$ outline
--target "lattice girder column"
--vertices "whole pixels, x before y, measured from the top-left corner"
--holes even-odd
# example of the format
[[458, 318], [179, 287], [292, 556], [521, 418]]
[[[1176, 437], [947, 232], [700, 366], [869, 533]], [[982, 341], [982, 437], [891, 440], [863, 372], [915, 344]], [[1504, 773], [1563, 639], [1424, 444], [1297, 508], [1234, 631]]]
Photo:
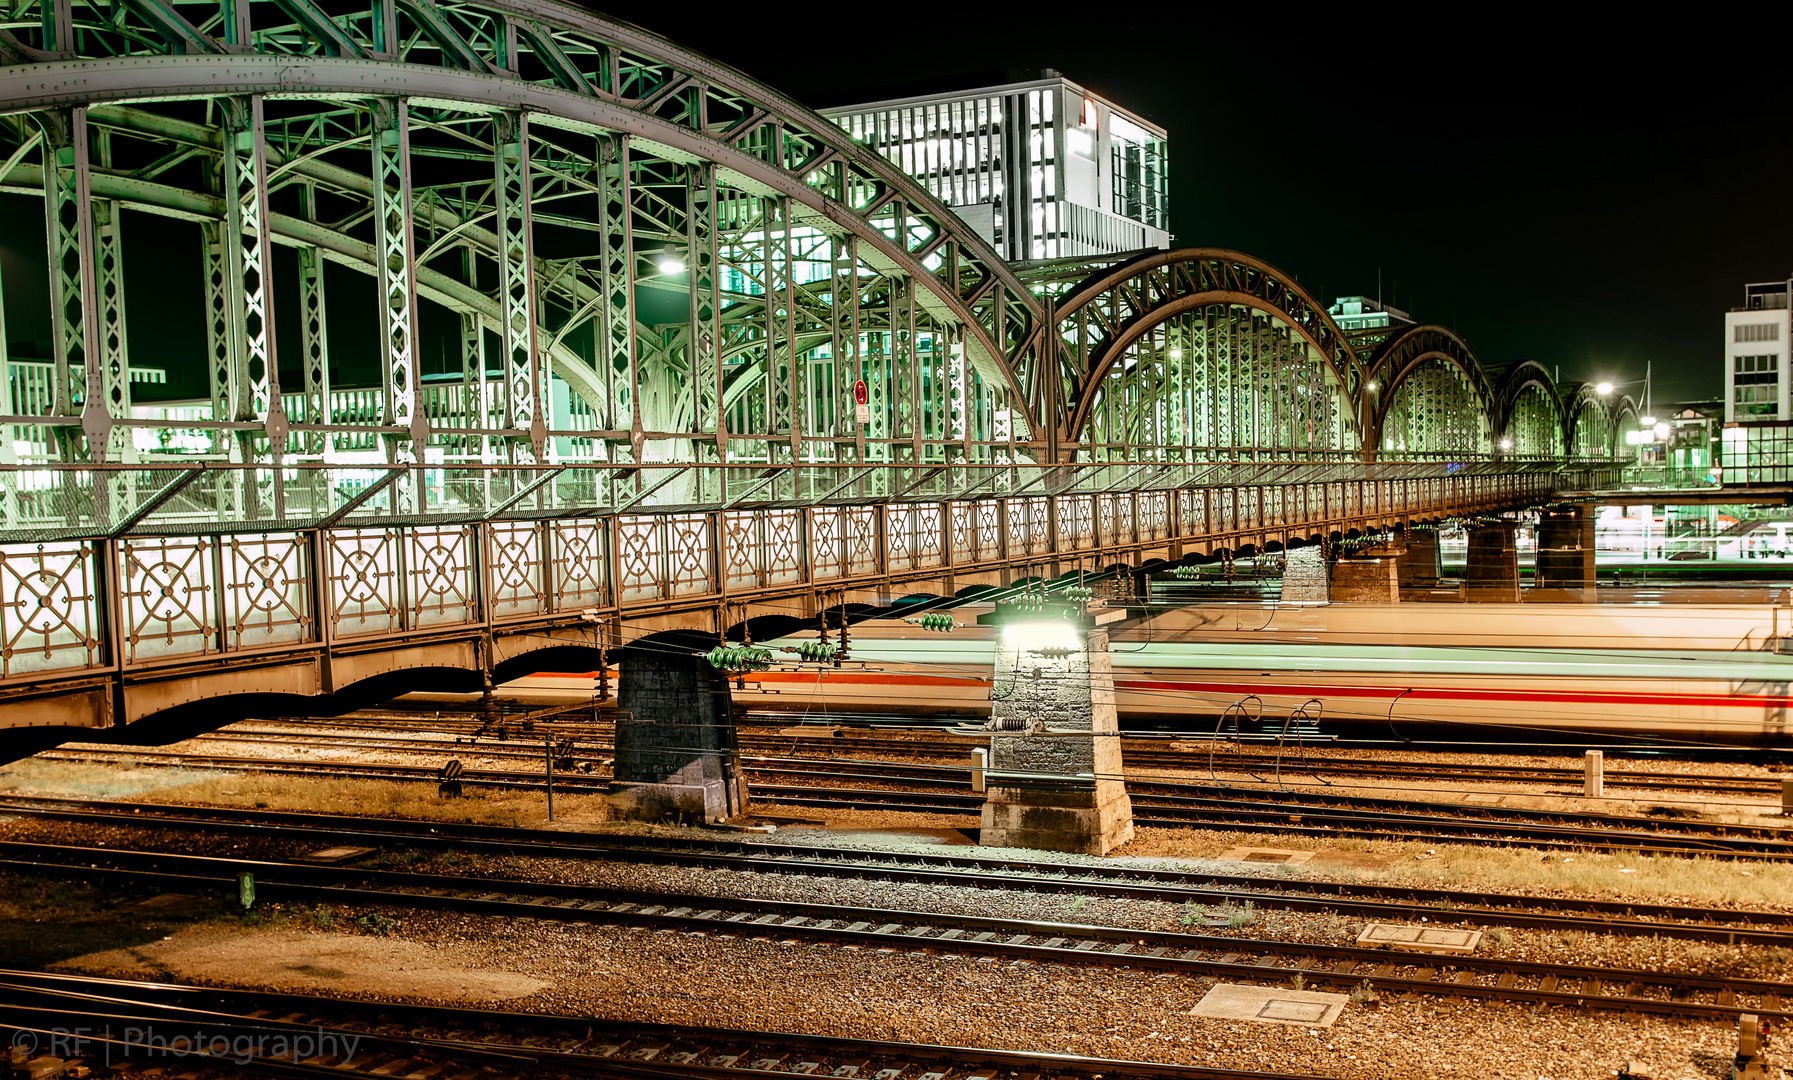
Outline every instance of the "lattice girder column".
[[89, 445], [92, 453], [109, 461], [133, 461], [136, 455], [130, 428], [115, 422], [128, 418], [130, 413], [130, 386], [125, 296], [122, 263], [121, 204], [110, 200], [98, 200], [93, 206], [96, 252], [96, 290], [99, 315], [97, 333], [104, 387], [101, 402], [112, 424], [103, 447]]
[[[323, 259], [318, 248], [307, 246], [297, 250], [303, 381], [303, 417], [305, 423], [315, 425], [331, 423], [326, 300]], [[305, 433], [304, 448], [308, 455], [321, 456], [327, 448], [327, 432], [313, 430]]]
[[851, 461], [862, 462], [865, 458], [865, 425], [858, 421], [857, 385], [864, 377], [861, 350], [860, 307], [857, 242], [852, 236], [841, 236], [831, 240], [832, 257], [830, 299], [831, 350], [835, 372], [837, 435], [850, 437], [853, 445]]
[[[601, 380], [607, 388], [606, 400], [598, 405], [601, 428], [611, 431], [637, 431], [636, 408], [638, 385], [634, 295], [635, 267], [630, 138], [623, 134], [605, 139], [602, 147], [600, 237], [604, 318], [597, 343]], [[609, 444], [613, 461], [618, 447], [613, 439]]]
[[406, 429], [406, 435], [389, 436], [388, 456], [398, 463], [420, 461], [427, 443], [427, 422], [419, 406], [416, 342], [417, 317], [408, 106], [406, 99], [374, 99], [371, 111], [375, 241], [382, 326], [384, 425]]
[[227, 291], [231, 294], [230, 329], [237, 368], [232, 420], [265, 420], [270, 453], [277, 456], [284, 452], [286, 422], [280, 397], [274, 318], [272, 271], [272, 235], [267, 195], [266, 140], [262, 97], [224, 99], [224, 150], [220, 158], [220, 190], [227, 211], [223, 254], [227, 269]]
[[[229, 267], [225, 255], [225, 223], [208, 221], [201, 224], [202, 254], [206, 298], [207, 378], [211, 420], [230, 420], [235, 399], [238, 367], [231, 325], [232, 294], [228, 287]], [[227, 455], [234, 449], [235, 441], [223, 430], [213, 429], [211, 433], [213, 454]]]
[[703, 439], [693, 440], [698, 459], [725, 459], [727, 447], [727, 422], [721, 406], [723, 399], [723, 370], [721, 352], [721, 298], [719, 290], [716, 190], [713, 164], [701, 162], [686, 166], [686, 260], [689, 288], [689, 323], [686, 338], [687, 381], [693, 406], [691, 431], [696, 434], [714, 431], [713, 451], [706, 455]]
[[[87, 109], [78, 107], [65, 111], [48, 111], [40, 114], [45, 140], [45, 198], [54, 373], [52, 413], [64, 417], [80, 414], [89, 454], [102, 454], [109, 442], [113, 418], [104, 406], [104, 371], [99, 362], [97, 292], [94, 224], [91, 209]], [[71, 429], [58, 428], [56, 441], [63, 460], [74, 460], [78, 453]]]
[[[801, 448], [801, 391], [795, 354], [792, 237], [789, 202], [787, 197], [762, 198], [762, 265], [764, 296], [764, 356], [767, 409], [766, 448], [768, 460], [779, 461], [786, 449], [794, 460]], [[786, 447], [782, 450], [775, 441], [777, 436], [786, 436]]]
[[[528, 119], [527, 113], [501, 113], [494, 122], [495, 129], [496, 230], [500, 251], [501, 303], [505, 360], [506, 424], [518, 440], [526, 437], [530, 461], [543, 461], [546, 443], [545, 383], [536, 342], [537, 304], [534, 259], [532, 197]], [[525, 451], [519, 440], [515, 449]]]

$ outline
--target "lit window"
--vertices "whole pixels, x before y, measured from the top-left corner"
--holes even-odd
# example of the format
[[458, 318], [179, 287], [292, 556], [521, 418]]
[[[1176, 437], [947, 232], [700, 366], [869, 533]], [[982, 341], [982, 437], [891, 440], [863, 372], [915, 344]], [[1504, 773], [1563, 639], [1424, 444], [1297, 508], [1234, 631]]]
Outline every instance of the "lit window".
[[1098, 124], [1098, 114], [1095, 104], [1092, 99], [1084, 98], [1080, 125], [1087, 128], [1096, 128]]

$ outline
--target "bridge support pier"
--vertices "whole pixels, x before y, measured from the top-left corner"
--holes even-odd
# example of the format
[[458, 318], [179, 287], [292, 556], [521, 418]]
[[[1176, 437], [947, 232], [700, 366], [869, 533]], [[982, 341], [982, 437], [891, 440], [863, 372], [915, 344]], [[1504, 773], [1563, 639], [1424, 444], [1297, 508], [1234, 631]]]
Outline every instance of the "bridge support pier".
[[738, 758], [731, 697], [726, 677], [701, 656], [631, 650], [623, 661], [618, 697], [619, 715], [616, 727], [614, 778], [608, 791], [617, 818], [652, 821], [674, 818], [717, 823], [745, 812], [748, 794]]
[[1340, 558], [1331, 568], [1330, 599], [1334, 602], [1394, 603], [1399, 601], [1398, 556], [1393, 553], [1380, 553]]
[[1398, 563], [1399, 583], [1402, 588], [1431, 590], [1437, 588], [1442, 574], [1441, 554], [1438, 529], [1408, 525], [1403, 530], [1405, 546]]
[[1469, 529], [1467, 558], [1465, 574], [1465, 598], [1470, 602], [1517, 603], [1521, 601], [1516, 541], [1517, 523], [1508, 521], [1494, 521], [1475, 525]]
[[1124, 786], [1107, 631], [1084, 628], [1062, 619], [1036, 622], [1009, 622], [1001, 627], [996, 654], [992, 700], [992, 733], [986, 800], [982, 811], [980, 844], [1102, 855], [1130, 840], [1134, 834], [1130, 801]]
[[1538, 549], [1533, 594], [1535, 598], [1572, 602], [1591, 602], [1595, 599], [1596, 579], [1595, 546], [1595, 521], [1590, 506], [1581, 503], [1542, 509], [1538, 526]]

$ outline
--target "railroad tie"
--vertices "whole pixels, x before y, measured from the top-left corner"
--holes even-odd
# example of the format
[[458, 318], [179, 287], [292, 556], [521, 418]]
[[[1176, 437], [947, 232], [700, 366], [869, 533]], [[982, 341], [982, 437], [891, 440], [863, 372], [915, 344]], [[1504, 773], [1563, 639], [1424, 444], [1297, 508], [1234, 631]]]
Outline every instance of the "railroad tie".
[[1100, 941], [1086, 939], [1077, 943], [1073, 948], [1073, 951], [1090, 951], [1094, 950], [1099, 951]]
[[807, 1060], [792, 1066], [788, 1071], [794, 1074], [815, 1074], [821, 1067], [822, 1062], [810, 1060]]
[[993, 940], [996, 936], [994, 932], [990, 931], [984, 931], [974, 936], [971, 940], [974, 942], [985, 942]]
[[867, 929], [872, 925], [868, 922], [862, 921], [858, 921], [850, 924], [845, 928], [845, 932], [855, 933], [863, 931]]
[[1042, 947], [1050, 949], [1054, 949], [1062, 947], [1065, 943], [1067, 939], [1060, 937], [1053, 937], [1044, 942]]
[[942, 941], [959, 939], [963, 934], [963, 930], [955, 928], [947, 930], [939, 935], [937, 939]]
[[1557, 976], [1552, 975], [1544, 977], [1538, 989], [1542, 992], [1555, 992], [1558, 986], [1559, 980]]
[[1359, 962], [1355, 960], [1346, 959], [1339, 961], [1333, 965], [1330, 970], [1335, 973], [1344, 974], [1351, 974], [1355, 972]]
[[1497, 981], [1497, 987], [1503, 989], [1512, 989], [1516, 984], [1517, 980], [1515, 974], [1511, 971], [1502, 973]]
[[1025, 943], [1030, 940], [1030, 935], [1018, 934], [1011, 937], [1007, 940], [1006, 944], [1011, 945], [1019, 945]]
[[837, 1078], [855, 1078], [860, 1076], [862, 1071], [869, 1063], [869, 1059], [857, 1057], [842, 1060], [836, 1067], [830, 1075]]

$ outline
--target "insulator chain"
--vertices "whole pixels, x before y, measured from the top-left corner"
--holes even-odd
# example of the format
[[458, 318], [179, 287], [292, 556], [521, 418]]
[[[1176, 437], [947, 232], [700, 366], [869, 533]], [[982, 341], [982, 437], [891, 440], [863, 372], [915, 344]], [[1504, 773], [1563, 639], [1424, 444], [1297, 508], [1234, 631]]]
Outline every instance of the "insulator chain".
[[951, 632], [959, 627], [951, 615], [940, 613], [927, 613], [920, 616], [904, 619], [905, 622], [916, 625], [925, 630], [940, 632]]
[[729, 673], [768, 670], [772, 663], [771, 650], [749, 646], [727, 646], [713, 649], [704, 656], [715, 669]]

